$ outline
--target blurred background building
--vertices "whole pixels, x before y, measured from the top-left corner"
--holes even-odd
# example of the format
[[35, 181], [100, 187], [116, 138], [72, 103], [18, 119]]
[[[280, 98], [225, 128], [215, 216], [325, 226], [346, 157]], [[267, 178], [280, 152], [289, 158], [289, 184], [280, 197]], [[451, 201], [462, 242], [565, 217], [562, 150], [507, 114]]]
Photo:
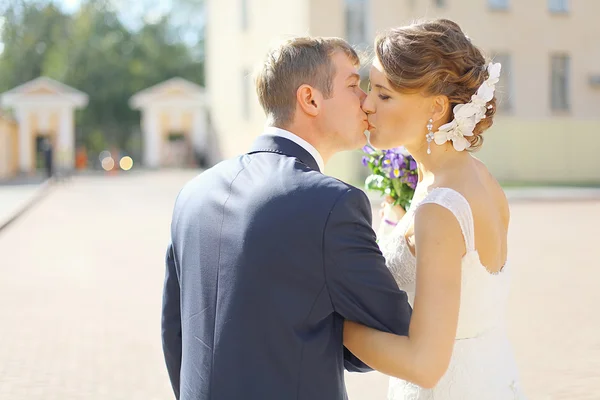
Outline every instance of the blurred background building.
[[5, 114], [0, 113], [0, 179], [6, 179], [16, 174], [18, 170], [18, 143], [17, 139], [18, 131], [18, 125], [12, 118]]
[[0, 130], [0, 177], [7, 179], [20, 175], [28, 176], [42, 174], [50, 159], [57, 171], [69, 172], [73, 170], [105, 170], [112, 172], [131, 169], [133, 165], [151, 167], [204, 167], [212, 165], [221, 158], [204, 97], [204, 2], [200, 0], [182, 0], [157, 3], [149, 0], [141, 0], [134, 3], [118, 0], [12, 0], [0, 3], [0, 107], [4, 110]]
[[[208, 0], [206, 78], [215, 124], [230, 156], [243, 151], [262, 129], [265, 119], [255, 95], [252, 74], [262, 55], [279, 39], [296, 35], [343, 36], [359, 49], [369, 50], [377, 31], [406, 24], [416, 19], [443, 17], [457, 21], [466, 33], [488, 56], [504, 66], [498, 92], [500, 103], [494, 126], [484, 135], [486, 143], [478, 155], [503, 183], [536, 184], [544, 183], [577, 184], [600, 183], [600, 102], [600, 26], [594, 21], [600, 13], [600, 1], [538, 0], [300, 0], [290, 1], [254, 0]], [[327, 168], [328, 173], [359, 184], [367, 171], [361, 166], [359, 152], [350, 152], [336, 156]]]
[[44, 77], [40, 77], [3, 93], [0, 99], [2, 106], [11, 109], [14, 113], [18, 127], [17, 144], [10, 143], [10, 160], [18, 160], [19, 171], [27, 174], [44, 166], [44, 152], [48, 145], [57, 150], [53, 152], [56, 165], [63, 169], [71, 170], [74, 168], [75, 154], [74, 117], [75, 110], [85, 107], [88, 101], [88, 96], [84, 93], [51, 79]]
[[132, 97], [130, 101], [130, 107], [141, 111], [141, 124], [143, 143], [143, 158], [146, 166], [154, 168], [163, 166], [174, 167], [186, 167], [192, 165], [195, 159], [201, 154], [207, 146], [208, 127], [207, 108], [203, 87], [181, 78], [172, 78], [162, 83], [143, 90]]
[[[51, 143], [55, 163], [67, 169], [99, 169], [108, 166], [119, 167], [122, 156], [130, 156], [137, 167], [209, 167], [223, 158], [242, 153], [263, 129], [265, 118], [256, 97], [252, 74], [270, 47], [285, 38], [300, 35], [336, 36], [345, 38], [367, 56], [363, 72], [365, 89], [368, 76], [368, 56], [377, 32], [423, 18], [445, 17], [457, 21], [474, 42], [492, 59], [504, 65], [498, 92], [500, 103], [494, 126], [484, 135], [486, 142], [478, 156], [504, 184], [539, 184], [600, 185], [600, 95], [600, 25], [594, 22], [600, 11], [599, 1], [537, 0], [295, 0], [172, 0], [160, 4], [145, 0], [133, 5], [116, 0], [15, 0], [0, 6], [0, 96], [4, 113], [0, 119], [0, 177], [34, 172], [41, 167], [40, 154], [44, 143]], [[336, 155], [325, 172], [361, 186], [368, 170], [360, 164], [360, 150]], [[102, 157], [115, 158], [104, 165]]]

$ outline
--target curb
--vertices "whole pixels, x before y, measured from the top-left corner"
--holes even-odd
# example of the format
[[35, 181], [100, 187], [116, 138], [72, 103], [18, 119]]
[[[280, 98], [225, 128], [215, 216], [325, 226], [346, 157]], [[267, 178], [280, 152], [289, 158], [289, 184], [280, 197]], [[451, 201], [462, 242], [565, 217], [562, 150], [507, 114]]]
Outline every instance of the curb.
[[510, 203], [538, 201], [543, 202], [567, 202], [596, 201], [600, 201], [600, 189], [594, 188], [542, 188], [505, 189], [506, 196]]
[[47, 180], [40, 184], [37, 190], [29, 197], [27, 201], [12, 214], [8, 219], [4, 221], [0, 221], [0, 234], [11, 224], [15, 221], [27, 211], [30, 209], [49, 192], [49, 190], [52, 186], [51, 180]]

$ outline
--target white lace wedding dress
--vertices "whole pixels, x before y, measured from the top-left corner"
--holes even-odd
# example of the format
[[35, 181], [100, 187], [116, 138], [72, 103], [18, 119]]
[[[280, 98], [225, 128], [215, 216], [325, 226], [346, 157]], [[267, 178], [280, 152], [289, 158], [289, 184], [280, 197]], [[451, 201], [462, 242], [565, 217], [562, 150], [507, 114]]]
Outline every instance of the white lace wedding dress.
[[462, 275], [461, 298], [458, 325], [453, 353], [449, 368], [434, 389], [424, 389], [414, 384], [394, 378], [390, 380], [388, 399], [393, 400], [498, 400], [526, 399], [519, 385], [517, 369], [513, 357], [512, 349], [506, 335], [504, 318], [509, 289], [510, 270], [506, 264], [498, 274], [491, 274], [481, 263], [474, 245], [474, 229], [473, 218], [469, 204], [461, 194], [449, 188], [434, 188], [421, 201], [415, 200], [404, 217], [392, 232], [380, 239], [380, 246], [392, 273], [402, 290], [407, 292], [411, 306], [414, 302], [416, 273], [416, 260], [408, 248], [405, 238], [406, 231], [413, 224], [415, 211], [421, 204], [436, 203], [450, 210], [459, 222], [465, 239], [467, 251], [462, 261]]

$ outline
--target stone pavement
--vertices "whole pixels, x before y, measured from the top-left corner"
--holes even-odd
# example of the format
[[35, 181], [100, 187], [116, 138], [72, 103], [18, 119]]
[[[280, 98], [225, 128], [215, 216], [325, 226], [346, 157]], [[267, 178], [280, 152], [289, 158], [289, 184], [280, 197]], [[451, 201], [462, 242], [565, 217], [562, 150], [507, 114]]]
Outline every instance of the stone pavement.
[[[132, 400], [172, 399], [160, 345], [160, 310], [164, 252], [168, 239], [172, 204], [182, 184], [195, 175], [194, 170], [123, 174], [115, 177], [86, 176], [58, 185], [5, 230], [0, 239], [0, 399], [21, 400], [123, 399]], [[600, 314], [597, 309], [600, 299], [600, 248], [594, 241], [600, 234], [600, 200], [515, 202], [511, 206], [510, 262], [513, 269], [509, 327], [524, 385], [530, 400], [563, 399], [598, 399], [600, 391]], [[350, 400], [385, 400], [388, 379], [379, 373], [346, 374]]]
[[163, 261], [168, 238], [171, 207], [177, 192], [188, 176], [174, 175], [131, 175], [112, 178], [102, 176], [77, 179], [57, 187], [7, 229], [0, 238], [0, 324], [0, 399], [43, 399], [47, 400], [96, 399], [172, 399], [160, 347], [160, 304], [164, 270]]
[[0, 184], [0, 231], [34, 203], [48, 188], [48, 183], [43, 179], [35, 179], [29, 180], [16, 180]]

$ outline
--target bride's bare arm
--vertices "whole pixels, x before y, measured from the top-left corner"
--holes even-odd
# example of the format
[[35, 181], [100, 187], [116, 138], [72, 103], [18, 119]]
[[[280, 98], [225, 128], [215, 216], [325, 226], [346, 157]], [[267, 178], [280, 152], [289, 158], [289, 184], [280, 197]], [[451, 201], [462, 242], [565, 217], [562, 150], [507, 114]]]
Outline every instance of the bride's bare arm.
[[417, 282], [414, 307], [408, 337], [382, 332], [351, 321], [346, 321], [344, 328], [344, 345], [354, 354], [371, 367], [388, 375], [411, 381], [422, 387], [429, 388], [435, 386], [447, 369], [451, 358], [457, 326], [460, 300], [461, 280], [461, 261], [466, 249], [459, 223], [450, 211], [436, 204], [425, 204], [418, 208], [415, 218], [415, 230], [417, 261]]

